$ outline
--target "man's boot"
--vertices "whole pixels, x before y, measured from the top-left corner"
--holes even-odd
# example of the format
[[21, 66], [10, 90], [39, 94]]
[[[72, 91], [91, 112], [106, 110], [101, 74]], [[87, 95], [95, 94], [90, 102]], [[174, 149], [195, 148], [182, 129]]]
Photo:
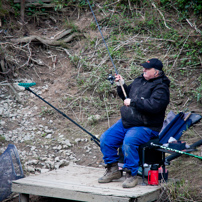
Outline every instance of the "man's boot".
[[121, 178], [121, 172], [120, 172], [118, 167], [118, 163], [114, 163], [110, 164], [107, 164], [106, 167], [106, 171], [104, 175], [100, 178], [98, 180], [99, 183], [107, 183], [112, 181], [112, 180]]
[[126, 174], [126, 178], [122, 185], [123, 188], [130, 188], [134, 187], [138, 184], [138, 180], [137, 175], [133, 176], [131, 174], [131, 170], [130, 172], [127, 168]]

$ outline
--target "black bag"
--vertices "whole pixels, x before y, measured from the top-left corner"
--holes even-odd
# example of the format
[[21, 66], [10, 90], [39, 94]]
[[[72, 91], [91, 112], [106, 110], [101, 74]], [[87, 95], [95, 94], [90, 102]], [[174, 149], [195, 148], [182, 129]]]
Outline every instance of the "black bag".
[[122, 121], [124, 128], [128, 128], [136, 126], [140, 126], [144, 125], [144, 124], [141, 117], [140, 113], [138, 113], [134, 107], [128, 106], [129, 107], [125, 106], [122, 106], [120, 110], [121, 112]]

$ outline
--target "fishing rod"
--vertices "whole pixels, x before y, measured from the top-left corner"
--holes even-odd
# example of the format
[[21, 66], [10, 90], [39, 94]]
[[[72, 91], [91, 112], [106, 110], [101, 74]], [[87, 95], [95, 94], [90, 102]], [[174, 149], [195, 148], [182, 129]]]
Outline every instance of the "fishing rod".
[[202, 160], [202, 157], [200, 156], [195, 155], [185, 152], [171, 148], [156, 144], [152, 142], [151, 141], [151, 146], [159, 147], [163, 149], [164, 149], [176, 152], [176, 153], [188, 155]]
[[[172, 154], [166, 157], [165, 159], [167, 163], [168, 163], [172, 160], [176, 158], [177, 158], [183, 154], [177, 153], [173, 153], [175, 154]], [[190, 148], [193, 150], [197, 150], [195, 148], [200, 146], [201, 144], [202, 146], [202, 139], [196, 142], [191, 145], [190, 144]]]
[[[97, 21], [96, 17], [90, 4], [89, 0], [87, 0], [88, 3], [91, 11], [92, 13], [98, 28], [102, 37], [104, 43], [108, 52], [109, 56], [115, 71], [116, 75], [118, 75], [118, 72], [116, 68], [112, 58], [106, 42], [103, 35], [99, 25]], [[110, 81], [111, 85], [112, 84], [114, 83], [115, 77], [111, 74], [110, 73], [107, 79]], [[119, 79], [119, 83], [122, 89], [123, 93], [125, 97], [126, 99], [127, 97], [127, 95], [123, 86], [120, 80]]]
[[59, 113], [69, 120], [85, 132], [89, 135], [91, 136], [91, 140], [93, 140], [100, 148], [100, 143], [99, 145], [100, 140], [95, 136], [93, 135], [77, 123], [61, 111], [52, 105], [44, 99], [30, 89], [30, 86], [31, 88], [33, 86], [37, 84], [35, 83], [20, 83], [17, 85], [24, 87], [25, 89], [26, 90], [32, 93], [47, 104], [54, 109]]

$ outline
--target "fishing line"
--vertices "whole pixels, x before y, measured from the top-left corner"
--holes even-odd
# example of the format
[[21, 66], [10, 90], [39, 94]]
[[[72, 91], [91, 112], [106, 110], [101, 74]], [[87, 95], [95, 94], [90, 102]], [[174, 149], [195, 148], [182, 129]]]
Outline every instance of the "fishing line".
[[99, 30], [105, 45], [107, 50], [112, 63], [116, 73], [118, 76], [118, 72], [116, 68], [112, 58], [109, 50], [103, 35], [99, 25], [97, 21], [96, 17], [90, 4], [89, 0], [87, 0], [88, 3], [94, 18]]
[[[90, 4], [89, 0], [87, 0], [88, 3], [91, 11], [95, 20], [96, 23], [101, 35], [107, 50], [112, 63], [115, 71], [116, 75], [118, 75], [118, 72], [116, 68], [112, 58], [106, 42], [103, 35], [99, 25], [97, 21], [96, 17]], [[115, 79], [112, 75], [111, 73], [108, 78], [108, 80], [109, 80], [111, 84], [113, 84]], [[127, 95], [123, 86], [121, 83], [120, 79], [119, 81], [120, 85], [122, 90], [125, 97], [126, 99], [127, 97]]]

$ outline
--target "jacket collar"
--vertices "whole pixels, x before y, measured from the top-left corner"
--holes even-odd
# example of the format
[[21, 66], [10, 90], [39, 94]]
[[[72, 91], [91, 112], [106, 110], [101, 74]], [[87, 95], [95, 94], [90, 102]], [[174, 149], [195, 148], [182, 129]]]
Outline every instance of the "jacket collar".
[[148, 82], [157, 83], [155, 84], [160, 83], [166, 83], [169, 87], [170, 81], [167, 77], [167, 75], [166, 77], [163, 71], [162, 74], [158, 77], [148, 80], [145, 79], [142, 73], [140, 77], [139, 75], [139, 77]]

